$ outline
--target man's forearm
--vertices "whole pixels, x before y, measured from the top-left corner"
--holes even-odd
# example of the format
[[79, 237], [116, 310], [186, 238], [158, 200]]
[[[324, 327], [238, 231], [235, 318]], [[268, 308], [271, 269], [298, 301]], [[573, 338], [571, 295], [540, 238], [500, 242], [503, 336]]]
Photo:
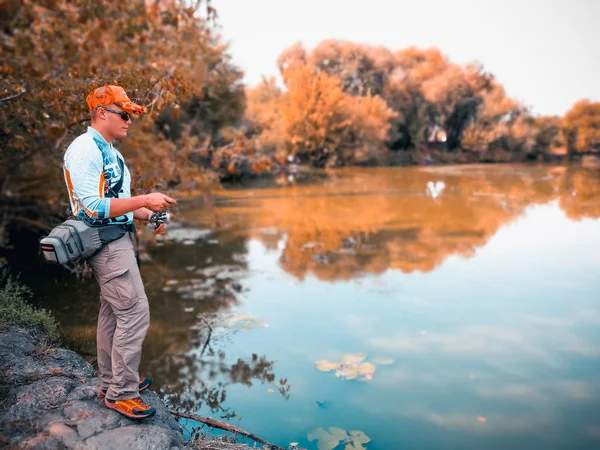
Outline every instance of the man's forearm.
[[143, 207], [144, 208], [140, 208], [133, 211], [134, 214], [134, 218], [140, 220], [149, 220], [150, 216], [152, 215], [152, 211], [150, 209]]
[[146, 199], [146, 195], [142, 195], [129, 198], [110, 198], [110, 217], [117, 217], [146, 207], [147, 200]]

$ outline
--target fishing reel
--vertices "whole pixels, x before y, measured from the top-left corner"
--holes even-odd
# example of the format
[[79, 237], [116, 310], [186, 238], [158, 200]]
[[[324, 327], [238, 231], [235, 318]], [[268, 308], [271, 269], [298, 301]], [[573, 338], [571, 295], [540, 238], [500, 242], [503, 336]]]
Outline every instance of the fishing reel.
[[169, 215], [166, 209], [159, 212], [153, 212], [149, 219], [148, 218], [148, 222], [152, 224], [155, 230], [159, 228], [162, 224], [167, 224], [169, 221]]

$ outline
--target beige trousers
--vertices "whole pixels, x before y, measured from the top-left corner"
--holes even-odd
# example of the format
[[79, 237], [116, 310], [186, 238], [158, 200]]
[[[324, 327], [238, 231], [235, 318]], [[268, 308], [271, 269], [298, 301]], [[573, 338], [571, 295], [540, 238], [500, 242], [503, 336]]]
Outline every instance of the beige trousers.
[[100, 252], [87, 261], [100, 285], [100, 305], [97, 328], [97, 357], [101, 389], [108, 389], [107, 398], [113, 400], [123, 400], [138, 397], [139, 369], [143, 344], [149, 325], [149, 307], [139, 269], [136, 260], [132, 235], [127, 233], [122, 237], [104, 246]]

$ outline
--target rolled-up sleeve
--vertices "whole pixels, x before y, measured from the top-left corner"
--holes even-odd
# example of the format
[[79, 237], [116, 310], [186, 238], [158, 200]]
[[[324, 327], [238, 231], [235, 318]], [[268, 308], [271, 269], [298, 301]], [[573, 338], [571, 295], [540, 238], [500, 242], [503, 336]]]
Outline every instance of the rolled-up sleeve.
[[98, 219], [110, 218], [110, 198], [104, 198], [104, 166], [101, 152], [94, 146], [84, 145], [69, 154], [65, 159], [65, 164], [64, 168], [65, 176], [65, 180], [72, 200], [87, 217]]

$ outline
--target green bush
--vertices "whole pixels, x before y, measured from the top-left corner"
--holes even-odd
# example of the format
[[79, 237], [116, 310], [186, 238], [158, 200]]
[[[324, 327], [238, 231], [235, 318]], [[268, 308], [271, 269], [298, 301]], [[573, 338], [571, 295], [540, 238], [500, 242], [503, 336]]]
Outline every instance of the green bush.
[[58, 341], [59, 336], [58, 331], [58, 323], [44, 309], [36, 308], [28, 303], [27, 300], [31, 295], [31, 291], [26, 287], [22, 285], [9, 276], [7, 270], [0, 270], [0, 310], [0, 329], [11, 326], [17, 326], [27, 328], [37, 328], [44, 332], [51, 341]]

